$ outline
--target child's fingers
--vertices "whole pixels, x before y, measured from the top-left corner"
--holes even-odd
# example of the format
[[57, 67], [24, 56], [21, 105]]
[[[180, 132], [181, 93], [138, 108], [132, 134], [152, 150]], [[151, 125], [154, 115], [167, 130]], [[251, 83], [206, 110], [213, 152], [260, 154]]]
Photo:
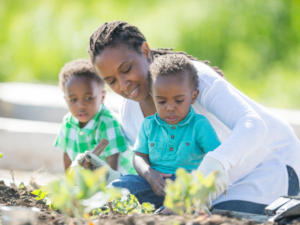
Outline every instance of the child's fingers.
[[164, 189], [159, 182], [155, 181], [154, 180], [153, 184], [151, 184], [152, 189], [157, 196], [163, 196], [165, 195], [164, 190]]
[[163, 177], [171, 177], [173, 175], [171, 174], [161, 173]]
[[164, 177], [159, 177], [158, 180], [159, 184], [161, 185], [163, 189], [165, 188], [166, 184], [163, 178]]

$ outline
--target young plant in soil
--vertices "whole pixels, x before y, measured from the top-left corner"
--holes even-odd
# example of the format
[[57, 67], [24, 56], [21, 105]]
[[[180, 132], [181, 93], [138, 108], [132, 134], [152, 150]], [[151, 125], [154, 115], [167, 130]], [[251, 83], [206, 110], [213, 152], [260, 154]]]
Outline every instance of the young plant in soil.
[[[104, 188], [107, 186], [106, 177], [107, 170], [103, 167], [93, 171], [89, 170], [85, 170], [80, 167], [76, 167], [64, 177], [52, 182], [46, 186], [32, 192], [32, 194], [37, 195], [36, 200], [44, 199], [44, 202], [51, 208], [60, 210], [64, 214], [66, 219], [71, 216], [75, 216], [78, 222], [86, 222], [102, 214], [110, 212], [117, 212], [121, 214], [129, 214], [133, 212], [138, 213], [149, 213], [154, 210], [154, 206], [148, 203], [144, 203], [141, 205], [135, 197], [127, 194], [122, 196], [122, 193], [120, 189], [114, 189]], [[94, 217], [90, 217], [89, 213], [93, 211]]]
[[174, 212], [180, 215], [190, 215], [194, 214], [194, 212], [198, 213], [201, 208], [202, 213], [206, 213], [210, 214], [209, 210], [205, 208], [205, 203], [209, 193], [215, 191], [214, 181], [216, 177], [216, 172], [212, 173], [204, 178], [200, 172], [196, 171], [189, 173], [185, 170], [183, 168], [179, 168], [176, 172], [176, 178], [174, 182], [168, 178], [166, 181], [167, 184], [165, 190], [166, 195], [165, 197], [164, 206], [168, 208]]
[[146, 203], [140, 204], [136, 197], [134, 195], [130, 194], [122, 194], [124, 195], [120, 197], [113, 200], [109, 203], [107, 205], [106, 209], [100, 209], [100, 208], [93, 210], [93, 215], [94, 215], [98, 216], [109, 212], [115, 212], [119, 213], [123, 215], [128, 215], [132, 213], [141, 214], [148, 214], [152, 213], [155, 209], [154, 205], [150, 203]]
[[[70, 216], [75, 216], [78, 222], [82, 221], [89, 218], [89, 213], [93, 208], [101, 207], [109, 201], [121, 195], [121, 193], [119, 190], [105, 189], [106, 185], [106, 174], [107, 170], [104, 167], [94, 171], [86, 170], [81, 169], [80, 167], [75, 167], [72, 171], [68, 172], [66, 176], [52, 182], [45, 186], [40, 189], [34, 191], [31, 193], [37, 195], [36, 200], [44, 199], [44, 202], [51, 208], [58, 209], [64, 214], [66, 218]], [[95, 201], [91, 202], [94, 204], [88, 204], [95, 195], [102, 196], [95, 204]]]

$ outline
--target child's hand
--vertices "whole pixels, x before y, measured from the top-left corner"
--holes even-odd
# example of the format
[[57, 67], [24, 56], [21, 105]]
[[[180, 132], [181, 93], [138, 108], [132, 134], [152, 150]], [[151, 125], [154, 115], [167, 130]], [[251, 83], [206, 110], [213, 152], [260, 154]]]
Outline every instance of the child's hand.
[[164, 189], [166, 185], [166, 184], [163, 178], [170, 177], [172, 176], [172, 174], [168, 174], [157, 171], [153, 169], [150, 169], [150, 171], [149, 176], [147, 180], [155, 194], [158, 196], [164, 196], [165, 194]]

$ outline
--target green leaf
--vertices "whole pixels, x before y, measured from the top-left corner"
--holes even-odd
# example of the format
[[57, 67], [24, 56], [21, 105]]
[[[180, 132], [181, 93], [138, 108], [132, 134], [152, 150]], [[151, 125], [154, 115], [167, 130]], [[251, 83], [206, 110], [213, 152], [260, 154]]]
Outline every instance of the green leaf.
[[30, 193], [34, 195], [39, 195], [42, 190], [38, 189], [35, 190]]
[[3, 153], [0, 153], [0, 158], [4, 157], [3, 156]]
[[174, 182], [167, 180], [166, 183], [167, 184], [165, 190], [166, 194], [165, 198], [164, 205], [176, 213], [181, 215], [186, 214], [192, 214], [193, 210], [195, 210], [195, 207], [200, 207], [200, 204], [204, 204], [210, 192], [214, 191], [214, 183], [216, 178], [216, 174], [215, 172], [204, 178], [200, 172], [196, 171], [189, 173], [181, 168], [176, 171], [176, 179]]

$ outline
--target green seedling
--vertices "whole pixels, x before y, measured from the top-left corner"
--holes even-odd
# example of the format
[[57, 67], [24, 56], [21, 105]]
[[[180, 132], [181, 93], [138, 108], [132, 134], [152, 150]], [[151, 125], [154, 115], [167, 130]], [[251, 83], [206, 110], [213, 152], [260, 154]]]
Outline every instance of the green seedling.
[[204, 178], [200, 172], [196, 171], [189, 173], [185, 170], [183, 168], [179, 168], [176, 172], [176, 178], [174, 182], [168, 178], [166, 181], [167, 184], [165, 190], [166, 194], [164, 204], [166, 207], [178, 214], [182, 215], [186, 214], [191, 216], [194, 212], [198, 212], [200, 208], [205, 213], [205, 202], [210, 192], [214, 192], [215, 188], [214, 182], [216, 177], [216, 172], [211, 173], [211, 174]]
[[52, 203], [53, 207], [58, 209], [66, 215], [75, 215], [80, 222], [84, 218], [88, 218], [88, 213], [95, 209], [104, 206], [108, 202], [115, 198], [121, 196], [121, 192], [116, 189], [105, 189], [106, 185], [106, 177], [107, 169], [103, 167], [99, 169], [94, 171], [88, 170], [84, 170], [79, 167], [75, 167], [71, 172], [67, 173], [66, 177], [55, 181], [50, 183], [47, 187], [47, 191], [53, 194], [53, 201]]
[[36, 199], [37, 201], [45, 198], [49, 193], [41, 189], [36, 189], [38, 190], [35, 190], [31, 192], [32, 194], [37, 196]]
[[129, 195], [124, 195], [118, 198], [107, 204], [107, 207], [103, 209], [96, 209], [93, 211], [93, 215], [99, 215], [107, 213], [111, 211], [119, 213], [123, 215], [128, 215], [132, 213], [141, 214], [148, 214], [152, 213], [155, 209], [155, 207], [153, 204], [147, 203], [140, 204], [136, 197], [131, 194], [127, 194]]
[[134, 195], [130, 194], [129, 195], [120, 197], [112, 202], [113, 211], [117, 212], [123, 215], [128, 214], [135, 213], [140, 214], [144, 213], [147, 214], [152, 213], [152, 212], [155, 208], [153, 204], [147, 203], [140, 204], [136, 197]]
[[21, 190], [25, 188], [24, 184], [22, 182], [19, 186], [20, 191]]
[[52, 204], [53, 200], [53, 195], [49, 193], [45, 190], [46, 188], [46, 186], [42, 187], [42, 189], [37, 189], [31, 192], [31, 194], [38, 196], [36, 198], [37, 201], [42, 200], [43, 200], [44, 203], [49, 206], [50, 210], [51, 209], [53, 208]]
[[128, 197], [122, 196], [121, 190], [117, 189], [112, 189], [106, 188], [106, 177], [107, 169], [103, 167], [97, 170], [92, 171], [90, 170], [84, 170], [80, 167], [76, 167], [71, 172], [67, 172], [66, 176], [52, 182], [40, 189], [34, 191], [31, 193], [37, 195], [37, 200], [44, 199], [46, 204], [50, 205], [52, 208], [60, 210], [64, 214], [66, 218], [74, 215], [78, 221], [85, 221], [89, 219], [89, 213], [93, 212], [94, 217], [95, 216], [107, 213], [111, 211], [117, 212], [121, 214], [140, 213], [150, 213], [154, 210], [154, 206], [148, 203], [139, 204], [138, 200], [132, 195], [125, 195]]

